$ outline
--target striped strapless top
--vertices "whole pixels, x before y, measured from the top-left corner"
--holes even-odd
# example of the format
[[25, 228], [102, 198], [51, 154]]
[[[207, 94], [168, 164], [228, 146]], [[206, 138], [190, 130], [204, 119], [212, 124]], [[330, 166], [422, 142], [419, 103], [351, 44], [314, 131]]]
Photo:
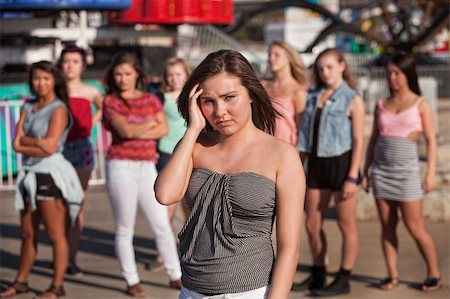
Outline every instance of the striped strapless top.
[[193, 291], [207, 295], [242, 292], [248, 291], [269, 285], [275, 257], [271, 239], [272, 230], [275, 214], [276, 195], [274, 182], [267, 177], [251, 172], [243, 172], [227, 174], [222, 174], [203, 168], [195, 168], [191, 176], [188, 189], [184, 198], [191, 210], [191, 214], [179, 235], [180, 242], [179, 249], [182, 272], [182, 280], [183, 286]]

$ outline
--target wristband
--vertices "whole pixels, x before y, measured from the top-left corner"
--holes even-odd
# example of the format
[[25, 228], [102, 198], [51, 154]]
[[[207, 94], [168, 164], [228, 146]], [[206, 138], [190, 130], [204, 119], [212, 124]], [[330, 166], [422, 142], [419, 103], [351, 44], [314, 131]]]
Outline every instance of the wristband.
[[355, 177], [348, 176], [346, 179], [346, 181], [356, 185], [358, 185], [359, 181], [359, 179], [357, 178], [353, 178]]

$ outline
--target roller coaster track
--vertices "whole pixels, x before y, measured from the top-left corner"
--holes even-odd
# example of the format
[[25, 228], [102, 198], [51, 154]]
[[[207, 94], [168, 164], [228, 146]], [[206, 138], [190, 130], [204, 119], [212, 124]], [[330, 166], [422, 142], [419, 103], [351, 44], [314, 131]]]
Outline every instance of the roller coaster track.
[[[381, 8], [383, 13], [379, 17], [388, 24], [390, 37], [387, 38], [378, 32], [366, 28], [368, 23], [372, 17], [363, 17], [351, 22], [346, 22], [323, 6], [311, 3], [306, 0], [276, 0], [272, 1], [238, 1], [236, 4], [236, 19], [235, 23], [225, 28], [225, 31], [230, 32], [235, 31], [245, 24], [247, 20], [254, 16], [287, 7], [297, 7], [311, 10], [322, 15], [330, 20], [330, 24], [323, 29], [313, 41], [303, 50], [310, 53], [314, 47], [329, 35], [335, 33], [344, 33], [361, 36], [371, 41], [375, 41], [387, 50], [401, 50], [410, 51], [429, 40], [434, 34], [444, 27], [448, 26], [449, 12], [449, 8], [448, 1], [418, 1], [414, 4], [421, 6], [424, 12], [424, 17], [428, 18], [422, 22], [420, 28], [415, 28], [410, 24], [411, 14], [410, 6], [413, 1], [407, 1], [397, 0], [389, 1], [385, 0], [373, 1], [369, 7], [362, 8], [361, 10], [365, 10], [376, 7]], [[395, 32], [388, 23], [394, 19], [402, 24], [401, 29]], [[390, 4], [396, 6], [396, 10], [392, 13], [385, 8]], [[400, 38], [402, 34], [407, 36], [406, 41]], [[362, 12], [357, 12], [358, 15], [363, 16]], [[425, 28], [422, 24], [428, 24]]]

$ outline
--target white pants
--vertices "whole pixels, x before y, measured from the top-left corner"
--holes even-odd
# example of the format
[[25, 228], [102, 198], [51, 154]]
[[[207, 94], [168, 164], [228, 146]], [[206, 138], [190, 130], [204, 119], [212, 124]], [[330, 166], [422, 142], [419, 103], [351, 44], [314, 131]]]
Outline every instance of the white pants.
[[181, 291], [179, 295], [179, 299], [266, 299], [268, 296], [269, 290], [268, 286], [245, 292], [235, 293], [223, 294], [211, 296], [206, 296], [191, 290], [182, 287]]
[[181, 278], [181, 272], [176, 243], [172, 229], [170, 224], [166, 207], [158, 203], [155, 197], [154, 189], [154, 183], [156, 179], [157, 173], [154, 163], [141, 161], [119, 160], [109, 160], [106, 166], [106, 185], [115, 221], [115, 248], [123, 276], [129, 286], [136, 284], [140, 281], [136, 265], [133, 244], [134, 229], [138, 202], [155, 235], [157, 248], [159, 253], [163, 258], [166, 271], [171, 280], [176, 280]]

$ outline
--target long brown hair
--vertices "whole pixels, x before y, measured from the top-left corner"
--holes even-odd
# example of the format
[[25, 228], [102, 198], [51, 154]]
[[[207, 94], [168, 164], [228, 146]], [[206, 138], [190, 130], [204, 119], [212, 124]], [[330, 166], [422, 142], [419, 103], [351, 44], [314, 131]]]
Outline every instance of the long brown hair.
[[409, 89], [418, 95], [421, 95], [421, 92], [418, 81], [418, 76], [416, 70], [416, 65], [413, 56], [405, 52], [396, 52], [391, 56], [387, 58], [384, 64], [385, 70], [390, 63], [400, 69], [401, 72], [406, 76], [408, 84]]
[[37, 92], [34, 88], [33, 83], [33, 75], [36, 70], [41, 70], [52, 75], [55, 83], [54, 87], [54, 91], [57, 97], [65, 103], [68, 108], [69, 106], [69, 96], [65, 80], [63, 75], [59, 69], [55, 65], [48, 61], [43, 60], [32, 64], [29, 69], [29, 73], [28, 84], [31, 92], [34, 96], [38, 96]]
[[182, 65], [183, 69], [185, 72], [187, 77], [189, 76], [191, 72], [191, 68], [183, 58], [176, 57], [172, 57], [167, 60], [164, 67], [162, 75], [162, 87], [164, 91], [170, 91], [169, 89], [169, 85], [167, 79], [167, 69], [169, 66], [173, 66], [178, 64]]
[[297, 52], [292, 46], [287, 43], [283, 41], [273, 41], [269, 47], [277, 46], [283, 49], [287, 55], [290, 65], [292, 77], [301, 85], [307, 84], [307, 70], [301, 58]]
[[104, 79], [104, 84], [107, 94], [121, 94], [121, 89], [117, 85], [114, 78], [114, 71], [116, 67], [122, 64], [131, 64], [138, 74], [138, 76], [136, 84], [136, 88], [143, 90], [146, 90], [146, 86], [148, 82], [148, 79], [142, 67], [136, 54], [129, 52], [122, 52], [115, 55], [113, 59], [106, 72]]
[[357, 88], [357, 84], [353, 76], [343, 55], [335, 48], [328, 48], [321, 52], [317, 57], [314, 63], [313, 68], [313, 78], [314, 84], [316, 88], [324, 86], [325, 84], [320, 77], [320, 75], [317, 66], [319, 60], [323, 57], [327, 55], [334, 55], [338, 62], [340, 63], [344, 62], [345, 66], [342, 76], [343, 78], [352, 89], [356, 89]]
[[[275, 119], [277, 114], [272, 106], [271, 101], [267, 93], [257, 77], [249, 62], [245, 59], [243, 55], [236, 51], [232, 50], [219, 50], [219, 51], [211, 53], [203, 60], [191, 74], [187, 80], [178, 99], [178, 108], [181, 114], [188, 124], [189, 120], [189, 93], [196, 84], [203, 82], [209, 78], [222, 72], [226, 72], [239, 78], [242, 84], [247, 90], [252, 101], [252, 120], [256, 127], [270, 134], [274, 133]], [[206, 130], [209, 131], [213, 128], [207, 122]]]
[[84, 67], [88, 66], [87, 65], [87, 53], [84, 49], [73, 44], [69, 44], [63, 49], [60, 55], [57, 65], [61, 70], [65, 54], [70, 53], [78, 53], [81, 57], [82, 62]]

